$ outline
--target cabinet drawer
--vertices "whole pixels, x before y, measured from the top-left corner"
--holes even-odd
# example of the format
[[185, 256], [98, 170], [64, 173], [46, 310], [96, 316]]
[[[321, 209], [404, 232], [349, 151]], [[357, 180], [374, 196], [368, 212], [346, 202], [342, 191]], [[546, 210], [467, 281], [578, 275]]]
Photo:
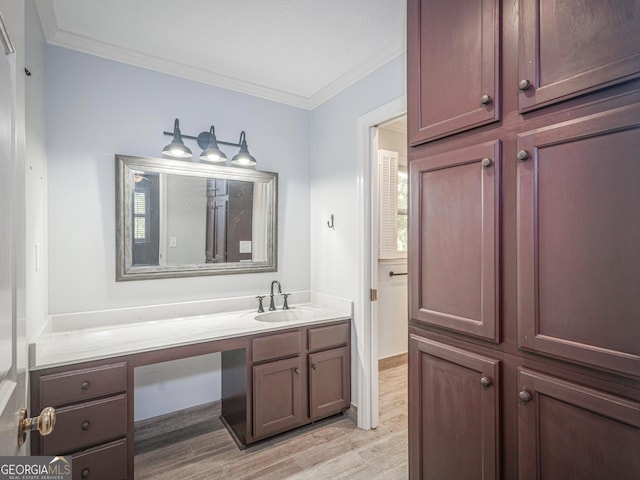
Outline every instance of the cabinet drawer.
[[127, 479], [127, 443], [126, 438], [118, 441], [74, 454], [72, 458], [72, 475], [74, 479], [105, 480], [122, 480]]
[[254, 338], [252, 342], [252, 358], [253, 362], [258, 362], [266, 360], [295, 355], [301, 353], [301, 335], [299, 331], [295, 331], [262, 337]]
[[61, 454], [73, 451], [125, 436], [127, 431], [127, 397], [125, 393], [114, 397], [62, 408], [56, 411], [56, 424], [53, 433], [46, 437], [42, 437], [43, 455]]
[[349, 340], [349, 323], [344, 323], [340, 324], [310, 329], [308, 333], [309, 337], [309, 351], [315, 351], [348, 344]]
[[67, 404], [76, 403], [99, 397], [122, 392], [126, 390], [127, 382], [127, 371], [126, 362], [98, 367], [77, 370], [44, 376], [40, 378], [40, 400], [42, 406], [51, 406], [55, 407]]

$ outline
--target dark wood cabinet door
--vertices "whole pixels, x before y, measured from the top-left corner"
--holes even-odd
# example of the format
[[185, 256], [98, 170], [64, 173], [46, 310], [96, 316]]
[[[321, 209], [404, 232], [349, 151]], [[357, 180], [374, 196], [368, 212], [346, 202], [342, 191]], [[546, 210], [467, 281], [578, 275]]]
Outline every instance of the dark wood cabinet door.
[[408, 112], [408, 127], [409, 145], [415, 145], [495, 121], [500, 118], [499, 57], [500, 9], [498, 0], [453, 1], [449, 0], [408, 0], [408, 90], [411, 101], [417, 101]]
[[518, 164], [518, 337], [520, 347], [533, 351], [633, 376], [640, 376], [640, 155], [640, 105], [636, 104], [517, 135], [518, 151], [527, 152], [529, 158]]
[[604, 479], [627, 480], [637, 479], [640, 471], [640, 456], [637, 449], [640, 444], [640, 404], [550, 376], [522, 368], [518, 372], [518, 393], [520, 397], [518, 409], [518, 440], [520, 480], [582, 479]]
[[350, 367], [349, 350], [346, 346], [317, 353], [309, 354], [309, 397], [310, 419], [315, 420], [344, 411], [350, 406]]
[[409, 264], [410, 282], [410, 314], [413, 319], [493, 341], [499, 341], [498, 291], [499, 287], [499, 198], [501, 162], [499, 140], [412, 161], [410, 165], [411, 196], [410, 201], [410, 260]]
[[413, 480], [423, 479], [444, 480], [487, 480], [499, 478], [500, 462], [499, 457], [500, 447], [499, 402], [500, 394], [500, 361], [415, 335], [409, 335], [409, 477]]
[[519, 106], [521, 113], [636, 77], [640, 75], [640, 2], [636, 0], [520, 0], [519, 55], [519, 77], [521, 82], [526, 81], [531, 85], [519, 93]]
[[300, 356], [288, 359], [264, 364], [253, 367], [253, 407], [254, 437], [257, 439], [293, 428], [303, 423], [303, 374]]

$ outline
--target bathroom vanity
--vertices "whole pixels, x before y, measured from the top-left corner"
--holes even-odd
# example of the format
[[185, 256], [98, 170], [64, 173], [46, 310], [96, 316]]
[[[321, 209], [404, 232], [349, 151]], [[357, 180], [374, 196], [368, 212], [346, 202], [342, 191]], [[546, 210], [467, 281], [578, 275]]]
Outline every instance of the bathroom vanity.
[[135, 367], [219, 352], [222, 358], [222, 421], [240, 448], [271, 436], [347, 410], [350, 405], [350, 314], [310, 304], [294, 307], [290, 310], [257, 314], [253, 311], [223, 313], [49, 334], [39, 340], [33, 353], [30, 381], [31, 408], [35, 411], [50, 406], [55, 408], [57, 420], [54, 432], [48, 436], [32, 435], [32, 455], [72, 455], [74, 479], [134, 479], [134, 371]]

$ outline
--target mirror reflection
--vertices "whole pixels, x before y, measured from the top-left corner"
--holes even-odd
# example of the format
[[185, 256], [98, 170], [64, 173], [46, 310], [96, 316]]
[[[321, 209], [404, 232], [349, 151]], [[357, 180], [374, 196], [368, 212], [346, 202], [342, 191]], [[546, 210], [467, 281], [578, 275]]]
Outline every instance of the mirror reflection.
[[239, 168], [215, 166], [163, 159], [118, 156], [117, 160], [119, 189], [118, 196], [118, 280], [263, 271], [275, 271], [276, 192], [277, 174]]

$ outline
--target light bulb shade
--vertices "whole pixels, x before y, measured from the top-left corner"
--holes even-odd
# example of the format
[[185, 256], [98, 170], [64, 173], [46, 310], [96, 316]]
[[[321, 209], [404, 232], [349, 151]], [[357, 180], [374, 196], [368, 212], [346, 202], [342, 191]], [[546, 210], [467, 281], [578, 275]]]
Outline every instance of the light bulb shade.
[[219, 149], [217, 141], [215, 134], [215, 130], [214, 126], [211, 126], [209, 134], [210, 136], [209, 142], [207, 148], [201, 153], [200, 158], [201, 161], [210, 162], [225, 162], [227, 158], [225, 154]]
[[231, 163], [236, 165], [245, 166], [251, 166], [256, 165], [256, 161], [254, 157], [249, 153], [244, 131], [242, 131], [240, 137], [240, 151], [232, 158]]
[[162, 153], [165, 156], [175, 158], [188, 158], [192, 156], [192, 153], [190, 149], [184, 145], [179, 127], [179, 120], [175, 118], [174, 127], [174, 135], [171, 143], [167, 145], [163, 148]]

